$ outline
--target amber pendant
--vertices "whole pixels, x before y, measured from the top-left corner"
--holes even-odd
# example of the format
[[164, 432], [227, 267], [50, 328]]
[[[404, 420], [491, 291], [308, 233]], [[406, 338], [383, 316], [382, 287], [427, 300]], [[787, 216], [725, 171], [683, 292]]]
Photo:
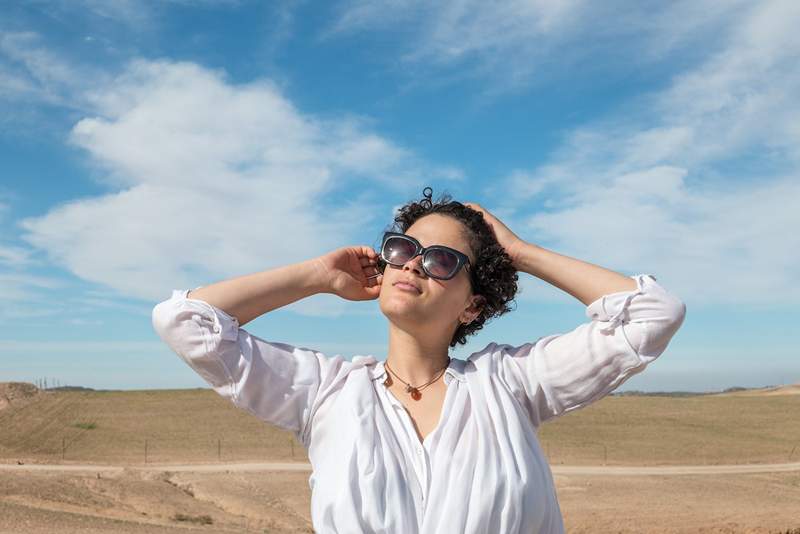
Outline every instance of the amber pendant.
[[383, 385], [387, 387], [390, 387], [393, 383], [391, 376], [387, 374], [387, 378], [384, 380]]
[[421, 394], [417, 388], [412, 387], [408, 384], [406, 387], [406, 392], [410, 393], [411, 397], [415, 400], [419, 400], [421, 398]]

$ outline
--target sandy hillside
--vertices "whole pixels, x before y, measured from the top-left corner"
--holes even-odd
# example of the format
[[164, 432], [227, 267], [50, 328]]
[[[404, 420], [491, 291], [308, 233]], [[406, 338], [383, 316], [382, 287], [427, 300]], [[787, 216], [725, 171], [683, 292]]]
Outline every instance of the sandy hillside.
[[[285, 472], [229, 473], [150, 472], [126, 470], [115, 473], [91, 472], [69, 474], [0, 472], [0, 533], [103, 533], [233, 532], [286, 533], [311, 532], [308, 473]], [[782, 534], [800, 528], [800, 472], [737, 475], [643, 476], [554, 476], [567, 531], [571, 533], [765, 533]]]
[[9, 408], [20, 408], [29, 402], [33, 401], [42, 392], [35, 385], [23, 382], [0, 382], [0, 411]]

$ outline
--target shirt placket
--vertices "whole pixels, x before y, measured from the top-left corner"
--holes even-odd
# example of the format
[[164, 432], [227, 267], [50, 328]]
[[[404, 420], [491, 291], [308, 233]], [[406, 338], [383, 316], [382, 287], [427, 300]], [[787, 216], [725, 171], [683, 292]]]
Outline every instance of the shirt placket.
[[418, 438], [409, 414], [403, 405], [386, 390], [385, 394], [403, 424], [405, 437], [404, 441], [406, 445], [408, 453], [411, 458], [420, 487], [420, 492], [423, 503], [423, 507], [427, 499], [429, 475], [428, 472], [428, 457], [427, 452]]

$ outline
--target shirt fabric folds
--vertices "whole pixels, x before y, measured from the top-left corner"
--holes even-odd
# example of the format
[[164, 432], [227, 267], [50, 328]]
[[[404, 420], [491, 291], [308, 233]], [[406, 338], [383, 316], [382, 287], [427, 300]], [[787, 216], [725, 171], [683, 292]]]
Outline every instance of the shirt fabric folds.
[[307, 449], [311, 465], [311, 515], [315, 531], [322, 533], [563, 533], [564, 528], [552, 474], [537, 437], [538, 427], [544, 422], [601, 399], [662, 354], [685, 318], [686, 304], [659, 285], [652, 274], [633, 275], [638, 289], [604, 295], [585, 307], [589, 320], [568, 333], [548, 335], [518, 346], [492, 342], [465, 360], [452, 359], [445, 373], [446, 394], [439, 425], [421, 442], [405, 407], [383, 386], [384, 364], [371, 355], [355, 355], [351, 360], [280, 342], [264, 340], [239, 327], [236, 318], [202, 300], [187, 298], [188, 290], [174, 290], [171, 297], [153, 307], [152, 322], [159, 337], [219, 394], [262, 420], [294, 433]]

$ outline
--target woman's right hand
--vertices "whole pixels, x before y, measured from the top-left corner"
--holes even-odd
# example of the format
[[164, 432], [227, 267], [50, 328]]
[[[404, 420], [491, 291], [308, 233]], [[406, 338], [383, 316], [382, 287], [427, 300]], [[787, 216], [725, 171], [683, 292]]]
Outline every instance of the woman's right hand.
[[[359, 301], [376, 299], [380, 294], [383, 275], [378, 272], [377, 268], [378, 254], [369, 246], [350, 246], [337, 249], [317, 258], [317, 263], [321, 268], [324, 284], [330, 292], [348, 300]], [[379, 276], [372, 278], [366, 278], [377, 274]]]

